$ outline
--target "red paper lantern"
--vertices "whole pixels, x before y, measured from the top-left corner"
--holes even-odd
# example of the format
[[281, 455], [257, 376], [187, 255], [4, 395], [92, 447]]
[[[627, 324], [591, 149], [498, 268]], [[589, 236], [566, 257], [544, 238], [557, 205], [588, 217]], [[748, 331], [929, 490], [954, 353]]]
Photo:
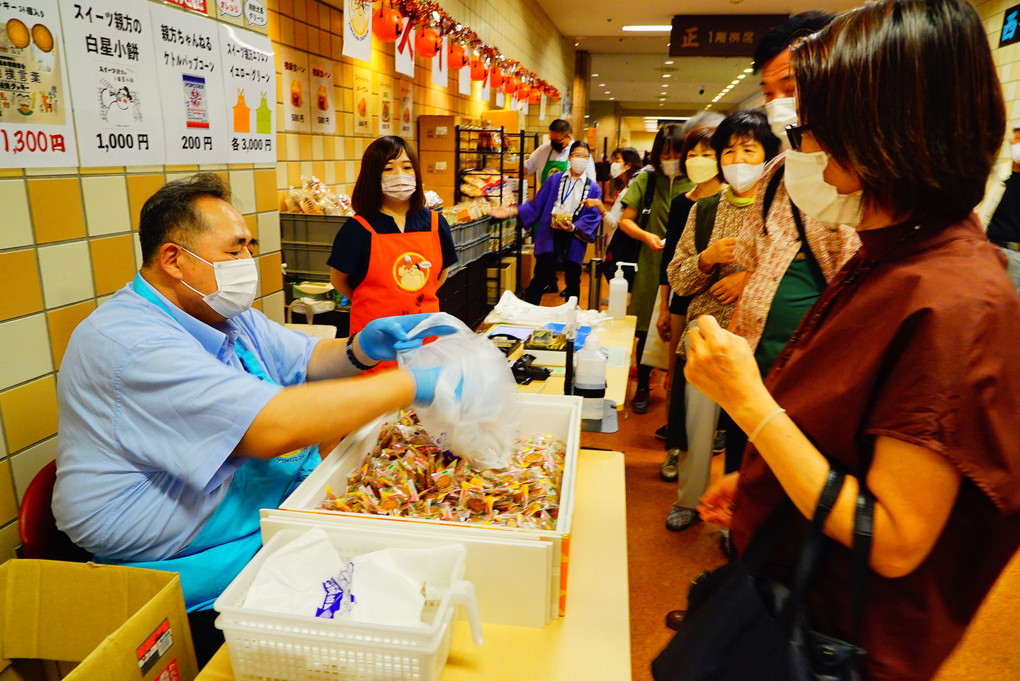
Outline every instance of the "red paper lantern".
[[419, 29], [416, 35], [415, 46], [418, 55], [427, 58], [432, 58], [440, 51], [442, 42], [436, 31], [430, 28]]
[[383, 41], [392, 43], [396, 41], [402, 33], [403, 25], [400, 12], [387, 3], [380, 5], [380, 9], [373, 14], [373, 32], [376, 37]]
[[535, 105], [540, 103], [541, 99], [541, 92], [538, 88], [533, 88], [529, 95], [529, 104]]
[[504, 79], [503, 91], [507, 94], [511, 94], [515, 92], [518, 88], [518, 81], [515, 77], [511, 76]]
[[485, 62], [479, 59], [475, 59], [470, 61], [470, 76], [473, 81], [484, 81], [487, 73]]
[[529, 98], [531, 90], [529, 86], [525, 84], [520, 84], [514, 96], [519, 100], [526, 100]]
[[500, 88], [504, 82], [504, 77], [501, 70], [498, 68], [494, 67], [490, 69], [489, 78], [490, 78], [489, 83], [491, 88]]
[[464, 67], [467, 63], [468, 59], [463, 46], [455, 43], [450, 43], [448, 50], [448, 68], [451, 70], [458, 70]]

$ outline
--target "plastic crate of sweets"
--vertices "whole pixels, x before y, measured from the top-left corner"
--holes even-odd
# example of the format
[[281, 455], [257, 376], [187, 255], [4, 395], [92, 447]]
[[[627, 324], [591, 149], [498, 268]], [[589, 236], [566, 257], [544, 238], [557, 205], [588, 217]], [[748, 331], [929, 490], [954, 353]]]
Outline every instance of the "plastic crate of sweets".
[[394, 416], [380, 418], [348, 436], [276, 510], [263, 511], [264, 518], [298, 518], [308, 523], [391, 533], [395, 536], [411, 533], [464, 545], [468, 552], [466, 578], [475, 584], [482, 620], [490, 623], [540, 627], [564, 613], [569, 550], [580, 428], [580, 398], [573, 396], [519, 394], [514, 396], [523, 418], [518, 437], [525, 439], [537, 434], [554, 436], [564, 443], [563, 473], [559, 486], [558, 513], [548, 529], [465, 522], [457, 519], [443, 520], [327, 510], [321, 507], [330, 489], [339, 494], [346, 489], [348, 476], [359, 469], [376, 446], [381, 426]]
[[[266, 559], [305, 532], [307, 528], [292, 524], [276, 533], [215, 601], [214, 608], [220, 613], [215, 625], [223, 631], [235, 680], [245, 681], [439, 681], [450, 650], [454, 616], [458, 605], [463, 607], [471, 625], [476, 645], [481, 645], [482, 637], [473, 586], [464, 580], [464, 552], [457, 555], [449, 572], [430, 576], [421, 627], [400, 627], [259, 610], [242, 605], [255, 577]], [[420, 548], [423, 544], [412, 541], [395, 541], [393, 537], [367, 534], [353, 536], [327, 527], [326, 532], [337, 551], [344, 559], [386, 548]]]

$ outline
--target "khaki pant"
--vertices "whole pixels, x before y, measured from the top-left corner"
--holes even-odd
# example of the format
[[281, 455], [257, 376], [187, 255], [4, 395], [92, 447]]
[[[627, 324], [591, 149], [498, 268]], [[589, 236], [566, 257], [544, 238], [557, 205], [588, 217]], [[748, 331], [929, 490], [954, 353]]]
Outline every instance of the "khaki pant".
[[700, 498], [708, 488], [716, 427], [719, 417], [720, 407], [695, 386], [687, 383], [685, 393], [685, 413], [688, 445], [686, 455], [682, 453], [678, 463], [678, 502], [680, 506], [693, 509], [697, 506]]

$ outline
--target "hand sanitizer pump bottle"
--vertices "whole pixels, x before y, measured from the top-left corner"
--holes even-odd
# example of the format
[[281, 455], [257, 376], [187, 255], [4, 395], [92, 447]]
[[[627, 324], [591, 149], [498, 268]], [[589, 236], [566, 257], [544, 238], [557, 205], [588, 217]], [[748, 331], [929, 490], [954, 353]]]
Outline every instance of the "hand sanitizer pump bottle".
[[623, 267], [628, 266], [633, 267], [636, 272], [638, 268], [637, 263], [623, 262], [618, 262], [615, 274], [609, 285], [608, 314], [615, 319], [622, 319], [626, 316], [628, 289], [628, 283], [624, 276]]

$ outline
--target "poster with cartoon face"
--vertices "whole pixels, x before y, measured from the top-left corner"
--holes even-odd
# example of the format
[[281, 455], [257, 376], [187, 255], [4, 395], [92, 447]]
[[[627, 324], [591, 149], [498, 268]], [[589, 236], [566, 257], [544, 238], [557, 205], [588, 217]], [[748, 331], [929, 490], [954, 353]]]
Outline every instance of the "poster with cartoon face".
[[68, 62], [75, 122], [78, 134], [79, 162], [81, 166], [127, 166], [165, 163], [164, 134], [151, 15], [147, 4], [132, 3], [127, 6], [116, 0], [92, 0], [88, 3], [59, 3], [67, 50], [76, 57]]
[[0, 168], [56, 167], [77, 165], [76, 141], [68, 92], [68, 80], [57, 0], [37, 0], [29, 4], [0, 3]]

